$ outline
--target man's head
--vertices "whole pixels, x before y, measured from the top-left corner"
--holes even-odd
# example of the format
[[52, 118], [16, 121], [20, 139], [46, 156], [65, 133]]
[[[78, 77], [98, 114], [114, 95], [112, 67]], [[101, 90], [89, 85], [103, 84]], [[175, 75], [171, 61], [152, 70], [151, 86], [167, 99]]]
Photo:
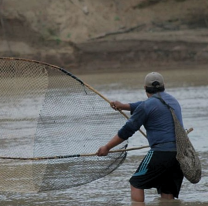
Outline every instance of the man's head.
[[159, 92], [161, 92], [165, 90], [164, 84], [164, 80], [162, 75], [156, 72], [152, 72], [148, 74], [147, 74], [145, 78], [145, 89], [147, 93], [152, 94]]

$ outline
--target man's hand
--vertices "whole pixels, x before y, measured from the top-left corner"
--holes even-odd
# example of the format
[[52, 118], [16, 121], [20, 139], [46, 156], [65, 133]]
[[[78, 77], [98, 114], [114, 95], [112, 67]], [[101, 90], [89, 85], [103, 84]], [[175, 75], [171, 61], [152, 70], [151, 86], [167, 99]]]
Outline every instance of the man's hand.
[[123, 104], [121, 102], [117, 101], [114, 101], [110, 102], [111, 107], [116, 110], [122, 110]]
[[111, 103], [110, 101], [110, 106], [115, 110], [120, 110], [118, 111], [125, 110], [130, 111], [130, 104], [126, 103], [128, 104], [124, 104], [118, 101], [112, 101]]
[[109, 151], [114, 147], [118, 145], [124, 141], [124, 139], [121, 139], [118, 135], [117, 133], [106, 145], [99, 148], [97, 152], [96, 151], [97, 156], [104, 156], [108, 155]]
[[101, 147], [100, 147], [97, 152], [97, 154], [96, 152], [97, 156], [104, 156], [108, 155], [109, 151], [108, 147], [106, 145]]

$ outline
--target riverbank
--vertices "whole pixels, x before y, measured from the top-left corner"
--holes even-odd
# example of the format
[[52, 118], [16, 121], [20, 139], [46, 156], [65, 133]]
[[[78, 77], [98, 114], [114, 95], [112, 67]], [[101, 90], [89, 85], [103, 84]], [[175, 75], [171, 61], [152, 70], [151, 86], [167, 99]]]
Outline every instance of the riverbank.
[[[79, 47], [79, 52], [76, 57], [80, 60], [77, 63], [77, 71], [92, 72], [126, 71], [145, 70], [152, 67], [154, 68], [169, 69], [182, 68], [184, 69], [199, 65], [206, 65], [208, 62], [208, 34], [208, 30], [201, 30], [192, 32], [190, 31], [170, 32], [164, 32], [139, 35], [135, 33], [130, 34], [127, 36], [109, 36], [108, 39], [96, 41], [91, 41], [76, 45]], [[195, 32], [194, 36], [191, 35]]]
[[0, 19], [1, 17], [0, 29], [0, 56], [11, 56], [32, 59], [42, 61], [62, 67], [74, 73], [97, 73], [119, 71], [145, 70], [154, 66], [166, 69], [178, 67], [184, 68], [195, 65], [206, 65], [208, 61], [208, 5], [206, 0], [201, 0], [200, 4], [195, 0], [129, 0], [109, 1], [97, 0], [92, 4], [91, 0], [74, 1], [63, 0], [60, 2], [53, 0], [20, 0], [2, 0], [0, 3]]

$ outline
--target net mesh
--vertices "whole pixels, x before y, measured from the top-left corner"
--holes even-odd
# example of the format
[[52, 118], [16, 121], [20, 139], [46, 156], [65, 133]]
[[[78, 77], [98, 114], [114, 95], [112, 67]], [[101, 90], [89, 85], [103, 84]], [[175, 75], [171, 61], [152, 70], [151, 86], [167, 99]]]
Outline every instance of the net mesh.
[[[22, 59], [6, 58], [0, 58], [0, 94], [1, 118], [0, 122], [1, 126], [0, 135], [0, 161], [1, 165], [0, 170], [1, 177], [0, 184], [0, 191], [29, 192], [35, 192], [64, 189], [88, 183], [92, 181], [105, 176], [115, 170], [124, 160], [126, 156], [126, 152], [111, 153], [104, 157], [79, 155], [86, 154], [95, 153], [99, 147], [103, 145], [113, 137], [117, 131], [126, 121], [125, 117], [121, 114], [111, 109], [109, 105], [105, 100], [79, 79], [66, 71], [58, 67], [44, 63]], [[114, 149], [124, 148], [128, 142], [124, 142]]]

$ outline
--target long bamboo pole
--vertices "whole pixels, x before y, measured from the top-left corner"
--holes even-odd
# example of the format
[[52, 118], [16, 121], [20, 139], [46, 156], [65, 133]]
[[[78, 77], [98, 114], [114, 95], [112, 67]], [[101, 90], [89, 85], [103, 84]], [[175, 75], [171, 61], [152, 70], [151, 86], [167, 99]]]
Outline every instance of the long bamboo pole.
[[[79, 154], [69, 155], [59, 156], [43, 157], [33, 157], [29, 158], [28, 156], [28, 158], [20, 157], [1, 157], [0, 155], [0, 159], [11, 160], [29, 160], [34, 161], [43, 160], [58, 159], [73, 158], [78, 157], [82, 157], [95, 156], [98, 154], [96, 153], [91, 153], [87, 154]], [[110, 153], [127, 152], [127, 151], [138, 150], [146, 148], [150, 147], [148, 146], [150, 145], [145, 145], [147, 146], [135, 147], [125, 149], [111, 150], [108, 152]], [[187, 130], [187, 134], [188, 134], [193, 131], [193, 128], [191, 128]]]

